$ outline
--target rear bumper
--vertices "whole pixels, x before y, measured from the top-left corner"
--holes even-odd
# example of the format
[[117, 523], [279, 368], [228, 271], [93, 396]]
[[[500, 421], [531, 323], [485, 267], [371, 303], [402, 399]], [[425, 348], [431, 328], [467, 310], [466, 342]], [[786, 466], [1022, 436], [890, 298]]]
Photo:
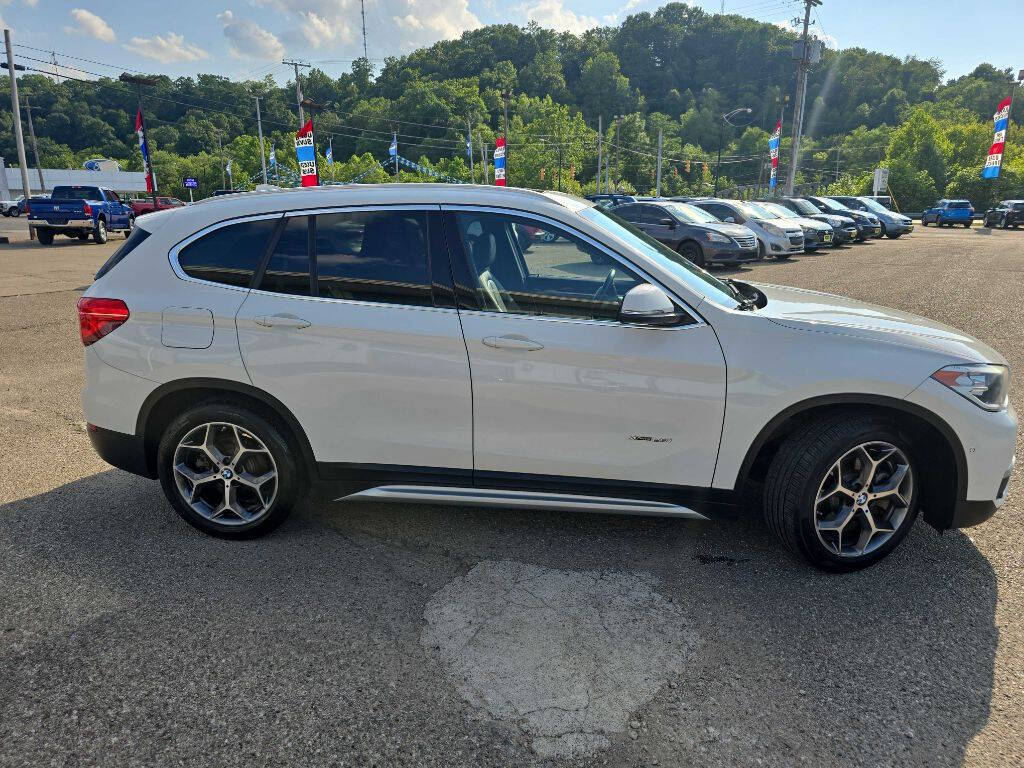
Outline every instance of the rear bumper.
[[95, 227], [92, 219], [72, 219], [61, 222], [56, 222], [45, 219], [30, 218], [28, 223], [32, 226], [37, 228], [45, 228], [57, 230], [91, 230]]
[[142, 476], [152, 478], [157, 477], [147, 465], [144, 440], [139, 436], [117, 432], [89, 424], [87, 428], [87, 433], [96, 452], [103, 460], [115, 467]]

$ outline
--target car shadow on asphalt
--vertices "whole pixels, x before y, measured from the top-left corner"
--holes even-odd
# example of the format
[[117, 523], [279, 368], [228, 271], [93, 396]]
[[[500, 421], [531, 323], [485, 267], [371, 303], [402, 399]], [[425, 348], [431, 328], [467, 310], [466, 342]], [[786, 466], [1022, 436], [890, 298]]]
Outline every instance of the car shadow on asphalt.
[[[960, 764], [967, 745], [988, 720], [998, 632], [994, 622], [998, 586], [991, 565], [963, 532], [938, 535], [919, 520], [904, 545], [885, 561], [859, 573], [831, 576], [809, 568], [779, 547], [755, 515], [728, 522], [428, 506], [306, 502], [270, 537], [234, 543], [205, 536], [185, 525], [162, 498], [158, 484], [112, 470], [0, 507], [6, 609], [0, 658], [11, 694], [0, 701], [0, 754], [49, 763], [56, 748], [95, 758], [120, 750], [149, 765], [196, 756], [217, 763], [217, 750], [249, 744], [262, 759], [280, 752], [294, 760], [325, 745], [340, 752], [353, 711], [384, 713], [357, 734], [392, 765], [524, 764], [536, 760], [512, 724], [490, 725], [467, 707], [420, 646], [424, 607], [435, 592], [483, 561], [509, 560], [565, 571], [644, 572], [656, 577], [661, 595], [682, 608], [685, 629], [699, 641], [681, 676], [646, 707], [637, 741], [616, 734], [603, 758], [620, 765], [657, 757], [664, 766], [700, 752], [702, 765], [747, 765], [756, 754], [768, 764]], [[414, 762], [396, 749], [406, 738], [423, 750]], [[208, 745], [197, 735], [212, 717], [218, 728]], [[180, 753], [160, 751], [180, 737]]]

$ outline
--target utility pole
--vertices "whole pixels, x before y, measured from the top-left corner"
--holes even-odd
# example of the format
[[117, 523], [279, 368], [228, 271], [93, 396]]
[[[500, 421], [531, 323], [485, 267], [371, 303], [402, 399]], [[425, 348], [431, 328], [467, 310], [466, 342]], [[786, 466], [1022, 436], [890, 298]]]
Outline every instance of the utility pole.
[[258, 129], [258, 136], [261, 153], [262, 175], [264, 185], [268, 184], [267, 168], [262, 127], [260, 105], [260, 96], [253, 95], [256, 105], [256, 113]]
[[394, 160], [395, 180], [399, 182], [399, 166], [397, 148], [397, 132], [393, 130], [393, 144], [396, 149], [394, 156]]
[[470, 161], [471, 179], [471, 183], [475, 183], [475, 177], [474, 158], [472, 142], [472, 119], [467, 117], [467, 152]]
[[360, 0], [362, 27], [362, 34], [364, 53], [364, 59], [368, 60], [367, 47], [366, 25], [365, 16], [365, 0]]
[[223, 159], [222, 142], [220, 132], [217, 133], [218, 151], [218, 157], [220, 162], [222, 173], [222, 189], [226, 189], [227, 187], [226, 173]]
[[32, 117], [32, 108], [30, 104], [29, 96], [27, 93], [25, 99], [26, 103], [24, 107], [26, 111], [30, 138], [32, 144], [39, 181], [41, 191], [45, 193], [46, 189], [40, 159], [38, 145], [34, 131], [34, 127]]
[[810, 53], [809, 37], [810, 15], [812, 8], [822, 4], [822, 0], [805, 0], [805, 10], [803, 22], [801, 57], [798, 66], [791, 152], [785, 191], [786, 196], [792, 196], [799, 154], [799, 144], [801, 139], [805, 106], [807, 81]]
[[481, 140], [480, 149], [484, 184], [487, 185], [490, 183], [489, 176], [487, 154], [485, 141]]
[[837, 145], [836, 150], [836, 162], [835, 181], [838, 182], [840, 175], [840, 155], [841, 147]]
[[299, 72], [300, 67], [310, 68], [310, 64], [294, 60], [283, 60], [281, 64], [289, 65], [294, 67], [296, 94], [296, 100], [298, 107], [300, 128], [304, 126], [305, 122], [305, 117], [302, 104], [303, 98], [301, 87]]
[[661, 197], [662, 162], [663, 138], [663, 129], [659, 127], [658, 140], [657, 165], [656, 180], [656, 196]]
[[599, 115], [598, 132], [598, 151], [597, 164], [596, 187], [596, 191], [599, 195], [601, 192], [602, 157], [603, 143], [603, 133], [602, 116]]
[[620, 163], [620, 148], [619, 125], [620, 116], [616, 115], [615, 118], [614, 132], [615, 138], [615, 166], [616, 170], [615, 181], [615, 188], [618, 189], [618, 181], [620, 177], [620, 172], [621, 168]]
[[563, 138], [560, 130], [559, 136], [558, 151], [558, 166], [557, 189], [558, 191], [562, 191], [562, 180], [563, 158]]
[[18, 94], [16, 72], [18, 67], [14, 62], [10, 30], [5, 28], [4, 35], [7, 59], [7, 67], [10, 79], [12, 111], [15, 137], [24, 194], [27, 200], [32, 194], [29, 180], [28, 169], [21, 123], [21, 113]]

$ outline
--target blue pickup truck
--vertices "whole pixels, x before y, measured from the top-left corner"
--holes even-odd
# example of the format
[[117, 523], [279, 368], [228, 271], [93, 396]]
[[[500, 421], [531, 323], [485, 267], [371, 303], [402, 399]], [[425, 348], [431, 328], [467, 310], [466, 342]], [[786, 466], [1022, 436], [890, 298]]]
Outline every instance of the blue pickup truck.
[[921, 220], [922, 226], [926, 226], [933, 222], [939, 226], [953, 226], [959, 224], [967, 228], [971, 226], [975, 212], [969, 200], [952, 200], [944, 199], [938, 201], [934, 206], [924, 211]]
[[49, 198], [34, 197], [27, 201], [28, 221], [41, 245], [51, 245], [57, 233], [81, 240], [93, 239], [98, 244], [106, 243], [110, 231], [122, 231], [127, 236], [134, 225], [134, 214], [130, 206], [122, 202], [115, 192], [100, 186], [54, 186]]

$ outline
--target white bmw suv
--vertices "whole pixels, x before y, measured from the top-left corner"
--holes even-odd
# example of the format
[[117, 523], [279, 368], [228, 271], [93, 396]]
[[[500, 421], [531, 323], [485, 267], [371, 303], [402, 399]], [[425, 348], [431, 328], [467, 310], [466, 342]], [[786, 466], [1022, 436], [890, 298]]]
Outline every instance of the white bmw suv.
[[[189, 523], [211, 534], [242, 538], [271, 531], [310, 488], [326, 486], [340, 500], [366, 499], [714, 518], [744, 513], [747, 487], [761, 489], [765, 520], [784, 543], [821, 569], [850, 570], [878, 561], [899, 544], [919, 513], [937, 529], [977, 525], [1004, 501], [1013, 464], [1017, 419], [1008, 401], [1006, 360], [992, 349], [950, 327], [888, 309], [813, 291], [718, 280], [598, 206], [566, 195], [478, 186], [403, 184], [310, 189], [229, 196], [147, 216], [101, 270], [78, 305], [88, 378], [83, 397], [90, 438], [101, 457], [117, 467], [159, 480], [170, 502]], [[532, 236], [538, 229], [558, 235], [548, 242]]]

